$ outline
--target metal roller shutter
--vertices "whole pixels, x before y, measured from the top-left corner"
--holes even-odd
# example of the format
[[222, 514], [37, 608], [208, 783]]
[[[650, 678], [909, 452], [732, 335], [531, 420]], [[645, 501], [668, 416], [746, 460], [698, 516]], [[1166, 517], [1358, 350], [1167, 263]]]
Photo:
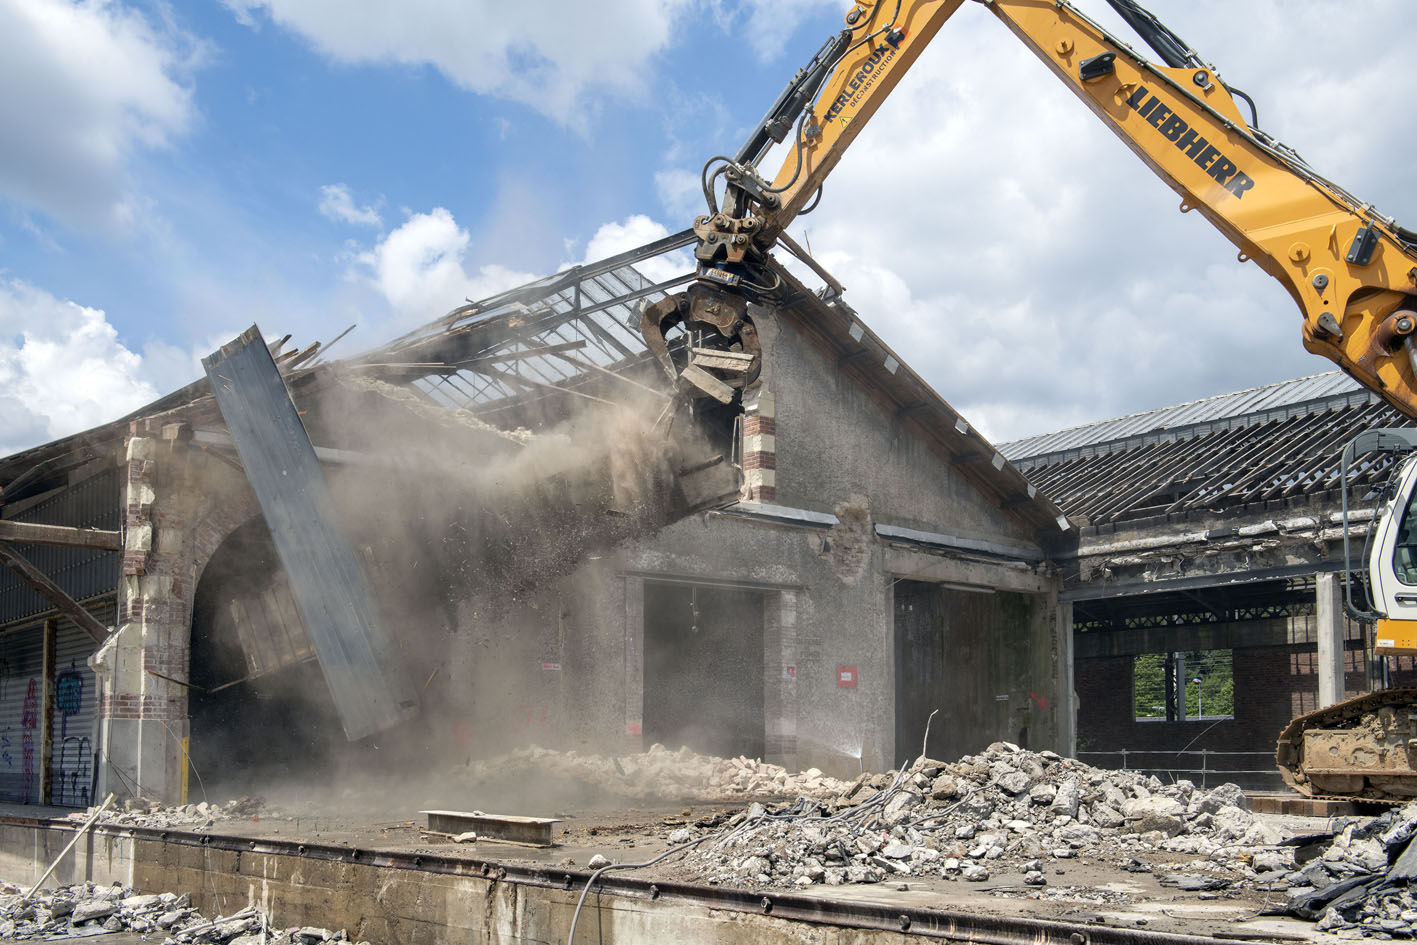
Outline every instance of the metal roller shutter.
[[43, 630], [41, 626], [33, 626], [0, 635], [0, 802], [29, 804], [40, 802], [42, 748], [39, 725], [42, 712], [43, 684]]
[[[95, 766], [97, 704], [98, 698], [96, 677], [86, 661], [98, 645], [82, 630], [65, 617], [58, 621], [56, 633], [50, 793], [49, 803], [58, 806], [86, 807], [93, 803], [92, 794]], [[111, 603], [89, 609], [99, 621], [111, 626], [114, 619], [114, 607]]]

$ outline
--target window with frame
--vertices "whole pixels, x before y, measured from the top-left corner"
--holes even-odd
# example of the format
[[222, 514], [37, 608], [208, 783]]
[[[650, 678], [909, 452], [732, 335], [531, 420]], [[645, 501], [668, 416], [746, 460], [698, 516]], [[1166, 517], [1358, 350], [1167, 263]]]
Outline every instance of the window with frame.
[[1133, 690], [1134, 718], [1138, 721], [1213, 721], [1234, 718], [1233, 654], [1230, 649], [1202, 651], [1186, 651], [1140, 654], [1133, 659]]

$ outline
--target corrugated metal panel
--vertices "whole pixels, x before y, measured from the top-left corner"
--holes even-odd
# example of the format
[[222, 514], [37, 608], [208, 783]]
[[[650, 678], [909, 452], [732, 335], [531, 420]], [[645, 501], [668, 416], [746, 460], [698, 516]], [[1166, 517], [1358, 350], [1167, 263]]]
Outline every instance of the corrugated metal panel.
[[404, 663], [379, 615], [374, 599], [353, 549], [338, 530], [333, 500], [313, 447], [265, 342], [254, 326], [237, 339], [203, 361], [218, 404], [264, 515], [347, 736], [352, 740], [366, 737], [418, 714], [417, 692], [407, 677]]
[[1232, 423], [1242, 418], [1259, 422], [1327, 410], [1350, 403], [1355, 406], [1376, 398], [1340, 370], [1220, 395], [1000, 444], [999, 449], [1008, 459], [1016, 461], [1079, 450], [1081, 455], [1097, 455], [1105, 450], [1101, 445], [1122, 442], [1129, 448], [1138, 444], [1134, 438], [1152, 435], [1161, 438], [1182, 435], [1183, 429], [1210, 423]]
[[[51, 733], [51, 757], [50, 804], [58, 806], [87, 807], [91, 804], [95, 763], [98, 690], [96, 676], [86, 663], [98, 645], [82, 630], [69, 619], [58, 620], [56, 631], [54, 699]], [[115, 606], [110, 603], [92, 610], [101, 622], [113, 623]]]
[[[16, 521], [118, 530], [121, 525], [121, 469], [111, 467], [12, 517]], [[117, 552], [80, 548], [50, 547], [15, 543], [21, 554], [53, 580], [74, 599], [82, 601], [115, 591], [118, 583], [122, 555]], [[53, 610], [51, 603], [7, 569], [0, 568], [0, 626]]]
[[28, 804], [40, 802], [42, 747], [39, 729], [43, 690], [43, 631], [41, 626], [31, 626], [0, 636], [0, 802]]

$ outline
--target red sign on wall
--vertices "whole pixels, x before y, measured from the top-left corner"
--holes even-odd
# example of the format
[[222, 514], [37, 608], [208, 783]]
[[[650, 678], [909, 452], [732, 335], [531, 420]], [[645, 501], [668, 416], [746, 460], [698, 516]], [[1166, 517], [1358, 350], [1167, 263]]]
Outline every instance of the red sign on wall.
[[857, 671], [857, 667], [853, 665], [837, 666], [837, 686], [843, 688], [856, 688], [858, 676]]

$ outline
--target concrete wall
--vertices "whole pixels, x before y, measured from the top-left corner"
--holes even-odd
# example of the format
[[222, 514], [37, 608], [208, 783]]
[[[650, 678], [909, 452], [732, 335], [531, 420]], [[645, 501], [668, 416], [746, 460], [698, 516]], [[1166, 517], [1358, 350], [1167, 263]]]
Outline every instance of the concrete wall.
[[[755, 589], [762, 594], [766, 759], [794, 768], [818, 767], [841, 776], [888, 767], [919, 752], [919, 746], [896, 745], [894, 582], [902, 578], [1011, 591], [989, 597], [987, 619], [955, 622], [945, 673], [957, 680], [937, 724], [968, 734], [956, 746], [962, 753], [1025, 733], [1031, 747], [1069, 750], [1071, 717], [1066, 647], [1061, 644], [1056, 578], [1048, 568], [895, 547], [877, 539], [876, 522], [1027, 547], [1026, 530], [922, 444], [905, 426], [772, 313], [757, 311], [765, 355], [761, 389], [749, 392], [745, 448], [750, 492], [755, 500], [839, 516], [839, 525], [789, 524], [731, 512], [695, 516], [584, 564], [577, 572], [498, 615], [471, 608], [458, 618], [467, 638], [450, 661], [452, 688], [469, 694], [455, 710], [465, 731], [478, 731], [476, 751], [529, 742], [606, 752], [643, 750], [645, 582], [699, 582]], [[853, 667], [853, 686], [839, 686], [838, 667]], [[489, 734], [478, 718], [495, 718], [497, 731]]]
[[[84, 839], [48, 886], [90, 880], [101, 885], [122, 883], [141, 893], [186, 892], [204, 916], [230, 915], [252, 905], [265, 910], [275, 928], [310, 926], [347, 930], [351, 940], [408, 945], [460, 945], [467, 943], [568, 942], [588, 876], [585, 872], [443, 857], [430, 850], [417, 857], [344, 847], [316, 846], [183, 834], [165, 838], [102, 827], [96, 835]], [[832, 945], [897, 945], [916, 940], [1067, 942], [1076, 926], [896, 903], [885, 906], [783, 893], [714, 889], [621, 873], [605, 876], [581, 907], [574, 940], [626, 945], [689, 941], [698, 945], [789, 945], [806, 941]], [[0, 822], [0, 868], [7, 880], [29, 885], [73, 834], [47, 823], [20, 824]], [[1127, 938], [1102, 931], [1093, 935], [1105, 945], [1117, 945]]]
[[773, 395], [776, 417], [776, 504], [827, 512], [854, 495], [867, 495], [875, 521], [925, 530], [986, 539], [1010, 538], [1033, 543], [1032, 534], [978, 491], [961, 473], [934, 453], [897, 418], [797, 332], [790, 323], [764, 310], [753, 310], [765, 354], [761, 388]]

